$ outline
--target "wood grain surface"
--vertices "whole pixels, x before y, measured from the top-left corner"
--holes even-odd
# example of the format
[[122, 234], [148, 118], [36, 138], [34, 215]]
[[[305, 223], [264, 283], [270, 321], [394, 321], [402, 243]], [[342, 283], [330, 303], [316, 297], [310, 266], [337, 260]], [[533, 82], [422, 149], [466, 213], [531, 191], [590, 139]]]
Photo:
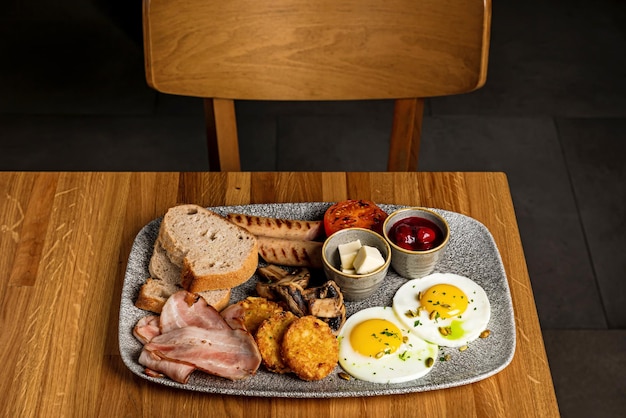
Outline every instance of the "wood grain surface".
[[[175, 416], [250, 417], [406, 417], [410, 416], [545, 417], [559, 414], [513, 207], [504, 173], [196, 173], [2, 172], [0, 178], [0, 362], [3, 368], [0, 380], [0, 416], [21, 417], [170, 417]], [[163, 215], [168, 208], [181, 202], [210, 206], [259, 203], [334, 201], [347, 198], [365, 198], [381, 203], [429, 206], [464, 213], [483, 223], [493, 235], [501, 253], [513, 299], [518, 344], [512, 363], [499, 374], [473, 384], [444, 390], [402, 395], [331, 399], [298, 399], [221, 396], [174, 389], [145, 381], [127, 370], [119, 355], [117, 333], [120, 298], [126, 263], [134, 237], [145, 224]]]
[[246, 0], [221, 1], [201, 0], [152, 0], [143, 2], [145, 64], [148, 83], [159, 91], [180, 95], [229, 99], [275, 100], [322, 100], [385, 99], [427, 97], [463, 93], [479, 88], [486, 81], [491, 14], [491, 0], [386, 0], [346, 0], [339, 2], [332, 0], [278, 0], [268, 1]]

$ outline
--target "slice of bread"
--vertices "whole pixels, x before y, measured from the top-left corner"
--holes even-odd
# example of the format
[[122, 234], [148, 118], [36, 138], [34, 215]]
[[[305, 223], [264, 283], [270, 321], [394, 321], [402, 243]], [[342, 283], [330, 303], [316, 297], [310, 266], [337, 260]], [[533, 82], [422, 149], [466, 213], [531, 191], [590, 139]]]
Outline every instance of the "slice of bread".
[[239, 227], [218, 214], [197, 205], [187, 204], [170, 208], [164, 216], [159, 232], [158, 240], [172, 263], [182, 267], [181, 284], [187, 290], [194, 293], [210, 290], [232, 288], [247, 281], [254, 273], [258, 264], [258, 247], [256, 237], [243, 228]]
[[149, 272], [152, 277], [161, 279], [180, 286], [181, 272], [181, 266], [177, 266], [170, 260], [159, 239], [158, 238], [154, 245], [153, 255], [150, 260], [149, 267], [148, 266]]
[[230, 301], [231, 293], [231, 289], [219, 289], [215, 290], [211, 290], [195, 293], [205, 300], [207, 304], [213, 306], [217, 311], [221, 311], [229, 305]]
[[157, 313], [161, 313], [163, 306], [168, 298], [178, 290], [183, 289], [176, 286], [176, 285], [161, 279], [155, 278], [148, 278], [141, 288], [137, 299], [135, 303], [135, 306], [141, 309]]
[[[142, 309], [156, 313], [161, 313], [163, 307], [168, 298], [177, 291], [181, 290], [182, 287], [174, 285], [163, 280], [155, 278], [148, 278], [145, 284], [142, 286], [137, 300], [135, 306]], [[219, 289], [195, 293], [205, 300], [207, 304], [212, 306], [219, 312], [229, 305], [231, 294], [231, 289]]]
[[[154, 246], [154, 250], [149, 265], [149, 271], [152, 277], [148, 279], [142, 286], [138, 297], [135, 304], [138, 308], [157, 313], [161, 313], [163, 306], [169, 297], [176, 292], [182, 289], [181, 280], [181, 268], [172, 263], [168, 257], [158, 238]], [[218, 289], [196, 293], [200, 296], [210, 305], [220, 312], [225, 307], [230, 303], [231, 289]]]

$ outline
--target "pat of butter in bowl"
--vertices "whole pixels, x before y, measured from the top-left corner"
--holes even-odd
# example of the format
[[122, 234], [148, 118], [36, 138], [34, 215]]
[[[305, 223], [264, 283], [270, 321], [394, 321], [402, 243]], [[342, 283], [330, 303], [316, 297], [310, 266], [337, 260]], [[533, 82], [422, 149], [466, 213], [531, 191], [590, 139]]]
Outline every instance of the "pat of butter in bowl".
[[343, 273], [361, 275], [370, 273], [376, 270], [385, 264], [385, 261], [378, 249], [374, 247], [361, 244], [360, 240], [356, 240], [345, 244], [338, 245], [338, 249], [341, 262], [341, 268]]

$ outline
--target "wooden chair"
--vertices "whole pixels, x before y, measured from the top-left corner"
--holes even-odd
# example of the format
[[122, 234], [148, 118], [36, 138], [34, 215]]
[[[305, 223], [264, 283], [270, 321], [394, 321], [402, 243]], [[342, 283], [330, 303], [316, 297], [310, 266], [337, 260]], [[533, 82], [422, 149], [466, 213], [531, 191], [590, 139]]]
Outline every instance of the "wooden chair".
[[393, 99], [395, 103], [388, 161], [388, 171], [417, 171], [424, 98], [465, 93], [480, 88], [486, 81], [491, 14], [491, 0], [143, 0], [145, 63], [148, 84], [159, 92], [205, 98], [210, 170], [215, 171], [240, 171], [240, 163], [234, 100], [283, 100], [287, 101]]

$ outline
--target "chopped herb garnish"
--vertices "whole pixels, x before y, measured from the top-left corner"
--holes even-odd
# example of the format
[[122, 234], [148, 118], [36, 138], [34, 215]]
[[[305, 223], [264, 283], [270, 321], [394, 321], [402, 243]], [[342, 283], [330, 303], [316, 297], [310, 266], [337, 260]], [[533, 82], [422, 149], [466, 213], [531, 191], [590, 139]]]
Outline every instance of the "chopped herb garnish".
[[397, 336], [397, 334], [388, 330], [389, 329], [386, 329], [382, 331], [381, 334], [387, 336]]

